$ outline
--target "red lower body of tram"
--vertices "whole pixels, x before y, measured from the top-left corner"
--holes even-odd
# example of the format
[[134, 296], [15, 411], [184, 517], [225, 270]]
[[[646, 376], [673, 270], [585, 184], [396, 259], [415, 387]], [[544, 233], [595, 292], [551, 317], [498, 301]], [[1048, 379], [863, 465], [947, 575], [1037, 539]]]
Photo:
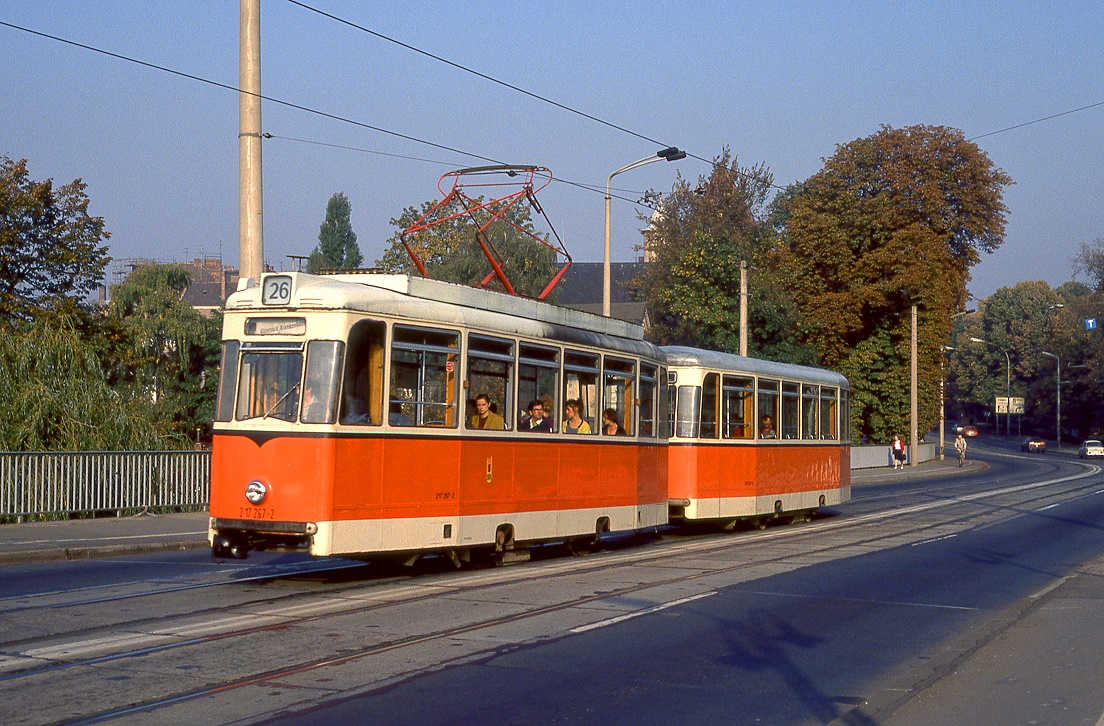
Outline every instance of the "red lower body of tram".
[[[497, 439], [450, 436], [361, 436], [353, 437], [222, 433], [214, 436], [211, 479], [211, 541], [216, 552], [242, 555], [250, 549], [304, 549], [317, 556], [451, 550], [462, 554], [489, 545], [503, 551], [518, 544], [592, 536], [605, 532], [659, 526], [668, 520], [667, 446], [558, 437]], [[251, 501], [246, 495], [249, 486], [265, 492], [261, 501]]]
[[719, 519], [767, 518], [787, 514], [809, 513], [821, 506], [830, 506], [850, 500], [850, 454], [848, 446], [779, 444], [773, 445], [675, 444], [668, 446], [671, 518], [689, 521]]

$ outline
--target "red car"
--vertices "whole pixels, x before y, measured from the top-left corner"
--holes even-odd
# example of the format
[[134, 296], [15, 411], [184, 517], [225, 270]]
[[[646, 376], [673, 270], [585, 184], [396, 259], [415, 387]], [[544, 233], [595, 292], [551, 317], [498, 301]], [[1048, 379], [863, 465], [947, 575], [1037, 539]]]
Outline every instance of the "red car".
[[1024, 440], [1021, 444], [1021, 451], [1023, 452], [1046, 453], [1046, 442], [1042, 439], [1038, 437], [1031, 437]]
[[965, 426], [962, 434], [966, 437], [978, 437], [978, 431], [975, 426]]

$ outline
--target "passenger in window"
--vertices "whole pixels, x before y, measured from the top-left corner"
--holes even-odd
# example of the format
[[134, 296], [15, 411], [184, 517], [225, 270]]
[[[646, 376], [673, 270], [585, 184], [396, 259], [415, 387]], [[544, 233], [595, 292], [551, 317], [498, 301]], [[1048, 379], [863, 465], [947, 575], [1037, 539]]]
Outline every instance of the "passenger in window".
[[612, 408], [608, 408], [603, 411], [603, 434], [608, 435], [616, 436], [627, 435], [624, 429], [620, 424], [616, 410]]
[[528, 418], [523, 424], [523, 429], [532, 432], [543, 432], [552, 433], [554, 429], [553, 421], [549, 418], [545, 416], [544, 403], [539, 399], [535, 399], [527, 405]]
[[764, 439], [777, 439], [777, 434], [773, 426], [772, 420], [769, 415], [764, 415], [761, 420], [761, 424], [759, 430], [759, 438]]
[[489, 395], [485, 393], [481, 393], [475, 397], [475, 403], [476, 413], [469, 418], [468, 424], [468, 428], [480, 429], [503, 430], [506, 428], [504, 418], [492, 410], [492, 403]]
[[565, 405], [564, 421], [562, 423], [562, 432], [566, 434], [591, 434], [590, 423], [580, 417], [580, 412], [582, 405], [578, 399], [569, 399]]

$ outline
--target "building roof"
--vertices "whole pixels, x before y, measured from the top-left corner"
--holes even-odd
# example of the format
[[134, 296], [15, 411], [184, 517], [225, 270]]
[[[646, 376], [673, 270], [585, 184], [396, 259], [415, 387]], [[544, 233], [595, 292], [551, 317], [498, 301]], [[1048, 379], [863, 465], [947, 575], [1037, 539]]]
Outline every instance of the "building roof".
[[[556, 300], [559, 305], [600, 315], [602, 315], [603, 263], [582, 262], [572, 264], [556, 288]], [[646, 311], [644, 303], [635, 301], [631, 297], [628, 285], [639, 273], [644, 263], [640, 262], [611, 263], [611, 317], [641, 325], [646, 323]]]

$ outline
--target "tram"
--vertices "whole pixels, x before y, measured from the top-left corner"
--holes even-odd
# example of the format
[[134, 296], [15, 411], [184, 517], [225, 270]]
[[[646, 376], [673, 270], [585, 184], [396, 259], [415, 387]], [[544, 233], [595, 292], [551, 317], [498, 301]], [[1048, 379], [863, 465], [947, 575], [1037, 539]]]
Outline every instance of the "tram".
[[820, 507], [838, 504], [850, 499], [850, 431], [849, 388], [847, 378], [825, 369], [773, 362], [687, 347], [664, 347], [670, 384], [669, 490], [671, 519], [690, 522], [718, 520], [731, 524], [745, 518], [762, 526], [768, 519], [785, 516], [806, 519]]
[[234, 292], [225, 305], [221, 367], [212, 448], [209, 540], [216, 555], [240, 557], [256, 549], [300, 550], [316, 556], [366, 557], [387, 554], [413, 558], [424, 552], [441, 552], [457, 561], [485, 552], [502, 559], [527, 557], [526, 545], [544, 541], [587, 542], [604, 532], [655, 527], [668, 520], [667, 371], [664, 351], [644, 340], [642, 327], [511, 295], [414, 276], [376, 273], [312, 274], [265, 273], [257, 285]]

